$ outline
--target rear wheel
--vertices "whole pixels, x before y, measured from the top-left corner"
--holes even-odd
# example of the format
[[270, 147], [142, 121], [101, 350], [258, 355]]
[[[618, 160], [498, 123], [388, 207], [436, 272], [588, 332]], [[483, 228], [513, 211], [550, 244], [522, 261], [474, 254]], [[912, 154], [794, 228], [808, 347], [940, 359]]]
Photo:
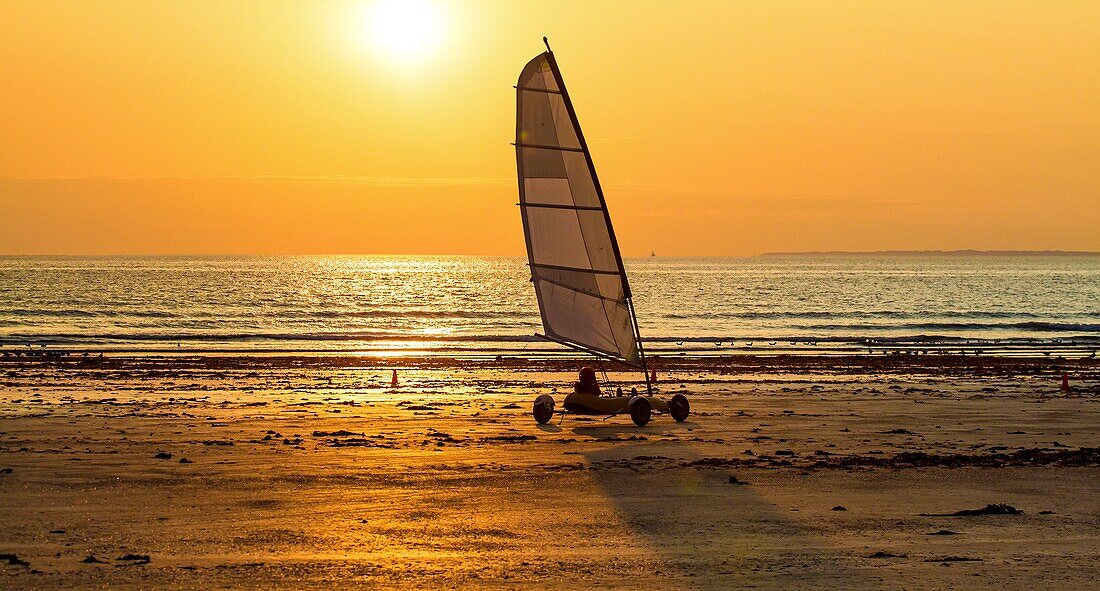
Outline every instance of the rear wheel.
[[629, 404], [629, 409], [630, 415], [636, 426], [645, 426], [650, 420], [652, 412], [652, 406], [649, 400], [643, 397], [639, 396], [631, 400]]
[[675, 394], [669, 402], [669, 412], [676, 422], [682, 422], [686, 420], [690, 413], [690, 406], [687, 397], [682, 394]]
[[544, 394], [537, 397], [534, 402], [532, 412], [534, 418], [538, 424], [542, 425], [547, 423], [552, 419], [554, 411], [555, 405], [553, 398], [550, 395]]

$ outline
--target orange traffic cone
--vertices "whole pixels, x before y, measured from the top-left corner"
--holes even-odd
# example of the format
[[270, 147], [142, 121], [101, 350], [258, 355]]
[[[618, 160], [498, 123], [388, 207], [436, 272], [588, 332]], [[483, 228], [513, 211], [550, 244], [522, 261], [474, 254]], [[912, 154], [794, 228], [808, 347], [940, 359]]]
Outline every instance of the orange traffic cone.
[[1061, 390], [1064, 391], [1069, 391], [1070, 387], [1068, 379], [1068, 374], [1063, 372]]
[[396, 388], [398, 387], [398, 378], [396, 369], [394, 369], [392, 373], [391, 383], [391, 387]]

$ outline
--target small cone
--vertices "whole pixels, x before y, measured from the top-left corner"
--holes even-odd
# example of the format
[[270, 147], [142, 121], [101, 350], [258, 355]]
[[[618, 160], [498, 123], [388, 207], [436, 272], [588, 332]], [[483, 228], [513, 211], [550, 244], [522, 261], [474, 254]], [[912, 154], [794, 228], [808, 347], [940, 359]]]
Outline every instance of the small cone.
[[650, 382], [654, 384], [658, 383], [657, 382], [657, 376], [656, 371], [655, 369], [651, 369]]
[[1063, 372], [1061, 390], [1064, 391], [1069, 391], [1070, 387], [1068, 379], [1068, 374]]
[[392, 373], [391, 383], [391, 387], [395, 388], [398, 387], [398, 378], [396, 369], [394, 369]]

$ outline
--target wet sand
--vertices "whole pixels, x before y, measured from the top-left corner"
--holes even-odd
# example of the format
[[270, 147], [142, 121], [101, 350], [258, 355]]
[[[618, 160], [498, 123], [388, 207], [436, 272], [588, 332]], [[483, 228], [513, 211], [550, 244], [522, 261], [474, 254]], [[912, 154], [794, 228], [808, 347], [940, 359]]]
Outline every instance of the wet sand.
[[[0, 361], [0, 543], [2, 588], [522, 588], [783, 589], [1094, 588], [1100, 574], [1100, 367], [1096, 360], [914, 356], [884, 357], [745, 357], [663, 360], [658, 363], [661, 393], [688, 392], [693, 415], [681, 425], [662, 415], [642, 429], [626, 418], [569, 418], [539, 428], [529, 416], [534, 394], [567, 389], [576, 361], [403, 359], [327, 356], [172, 357]], [[1023, 514], [949, 516], [1003, 502]], [[1059, 390], [1061, 371], [1071, 374], [1071, 391]], [[393, 367], [399, 371], [399, 388], [388, 385]]]

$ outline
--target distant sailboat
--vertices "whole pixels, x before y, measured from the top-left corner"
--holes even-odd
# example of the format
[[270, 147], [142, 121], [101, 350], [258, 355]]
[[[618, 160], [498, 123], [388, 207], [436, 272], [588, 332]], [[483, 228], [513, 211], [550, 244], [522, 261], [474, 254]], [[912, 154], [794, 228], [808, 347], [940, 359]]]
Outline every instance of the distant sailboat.
[[[636, 424], [645, 425], [651, 411], [670, 412], [679, 422], [688, 416], [688, 400], [680, 394], [667, 404], [654, 396], [625, 268], [591, 156], [554, 56], [547, 42], [547, 51], [535, 57], [522, 70], [517, 85], [517, 112], [516, 147], [520, 207], [531, 274], [545, 333], [536, 336], [603, 358], [618, 361], [641, 370], [646, 383], [646, 396], [584, 397], [573, 392], [564, 402], [566, 411], [587, 414], [616, 414], [629, 411]], [[534, 410], [536, 421], [546, 423], [554, 412], [554, 401], [546, 394], [537, 399]]]

